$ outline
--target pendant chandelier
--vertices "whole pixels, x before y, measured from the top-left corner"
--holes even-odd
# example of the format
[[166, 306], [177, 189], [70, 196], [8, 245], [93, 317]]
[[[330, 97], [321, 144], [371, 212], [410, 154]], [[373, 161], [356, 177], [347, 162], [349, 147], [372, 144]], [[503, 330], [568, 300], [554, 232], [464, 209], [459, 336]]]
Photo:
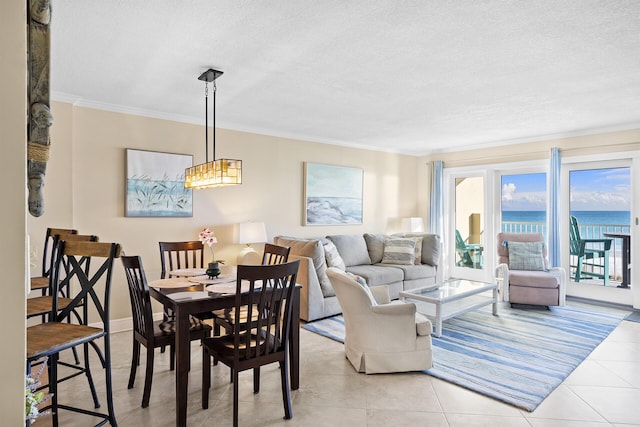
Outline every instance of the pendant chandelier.
[[[185, 188], [198, 189], [209, 188], [242, 183], [242, 161], [233, 159], [216, 159], [216, 128], [215, 124], [216, 94], [216, 87], [215, 80], [223, 74], [221, 70], [208, 69], [197, 78], [205, 83], [205, 163], [199, 164], [185, 169]], [[209, 83], [213, 83], [213, 156], [210, 162], [208, 157], [209, 152], [208, 121], [208, 91]]]

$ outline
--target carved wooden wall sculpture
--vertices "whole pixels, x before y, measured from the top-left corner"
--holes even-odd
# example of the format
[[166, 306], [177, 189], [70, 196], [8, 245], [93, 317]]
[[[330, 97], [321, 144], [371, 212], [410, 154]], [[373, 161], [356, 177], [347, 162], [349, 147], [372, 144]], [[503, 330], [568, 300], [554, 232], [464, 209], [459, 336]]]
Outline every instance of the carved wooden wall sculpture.
[[50, 90], [49, 86], [50, 72], [50, 38], [51, 0], [28, 0], [28, 35], [29, 39], [28, 54], [28, 87], [27, 91], [29, 104], [28, 119], [27, 163], [28, 183], [28, 205], [30, 214], [39, 218], [44, 212], [44, 204], [42, 190], [49, 152], [50, 143], [49, 128], [54, 121], [50, 109]]

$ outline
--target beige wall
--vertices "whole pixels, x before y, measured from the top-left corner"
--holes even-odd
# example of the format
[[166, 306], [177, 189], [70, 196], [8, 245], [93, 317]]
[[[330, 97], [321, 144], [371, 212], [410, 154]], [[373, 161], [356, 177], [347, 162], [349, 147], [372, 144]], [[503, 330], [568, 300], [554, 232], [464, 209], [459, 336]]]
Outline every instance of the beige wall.
[[3, 278], [2, 307], [0, 311], [0, 322], [2, 342], [2, 355], [0, 367], [0, 416], [2, 425], [13, 426], [24, 425], [25, 345], [25, 296], [27, 260], [25, 246], [26, 221], [26, 27], [25, 0], [9, 0], [4, 1], [0, 15], [0, 67], [2, 71], [0, 82], [0, 121], [2, 154], [0, 158], [2, 205], [0, 219], [3, 225], [3, 247], [0, 265]]
[[[28, 218], [28, 228], [35, 247], [42, 248], [46, 227], [74, 227], [82, 233], [95, 234], [103, 241], [121, 242], [126, 255], [142, 255], [148, 279], [159, 279], [160, 267], [158, 241], [195, 240], [201, 227], [212, 227], [219, 241], [214, 247], [217, 257], [234, 264], [243, 245], [234, 244], [235, 223], [246, 221], [264, 221], [270, 241], [275, 235], [320, 236], [330, 234], [399, 231], [400, 218], [426, 212], [426, 206], [418, 206], [425, 201], [418, 198], [418, 158], [409, 156], [348, 148], [221, 129], [217, 130], [217, 156], [243, 159], [243, 185], [194, 191], [193, 218], [124, 218], [125, 148], [193, 154], [195, 163], [204, 162], [204, 130], [202, 126], [103, 111], [56, 102], [53, 106], [52, 151], [47, 170], [45, 193], [46, 212], [41, 218]], [[364, 224], [355, 226], [302, 227], [303, 187], [303, 165], [307, 161], [364, 168]], [[126, 318], [130, 316], [128, 295], [121, 267], [118, 263], [114, 280], [112, 319]]]
[[594, 155], [607, 153], [640, 150], [640, 129], [631, 130], [570, 137], [545, 139], [526, 143], [516, 143], [492, 146], [478, 149], [433, 154], [423, 158], [423, 164], [433, 160], [442, 160], [445, 167], [456, 167], [544, 159], [549, 159], [551, 147], [559, 147], [562, 157]]

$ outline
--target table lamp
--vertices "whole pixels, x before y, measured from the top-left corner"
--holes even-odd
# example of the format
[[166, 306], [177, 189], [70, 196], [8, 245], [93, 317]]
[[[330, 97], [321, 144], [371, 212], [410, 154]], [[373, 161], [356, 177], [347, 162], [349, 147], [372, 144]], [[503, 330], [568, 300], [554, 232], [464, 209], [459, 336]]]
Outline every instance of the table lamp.
[[244, 222], [239, 224], [238, 243], [247, 245], [239, 254], [237, 260], [237, 265], [259, 265], [262, 261], [262, 256], [250, 246], [254, 243], [263, 243], [267, 241], [267, 236], [264, 222]]
[[419, 233], [424, 231], [424, 226], [422, 218], [418, 217], [412, 217], [408, 218], [402, 218], [402, 231], [407, 232], [415, 232]]

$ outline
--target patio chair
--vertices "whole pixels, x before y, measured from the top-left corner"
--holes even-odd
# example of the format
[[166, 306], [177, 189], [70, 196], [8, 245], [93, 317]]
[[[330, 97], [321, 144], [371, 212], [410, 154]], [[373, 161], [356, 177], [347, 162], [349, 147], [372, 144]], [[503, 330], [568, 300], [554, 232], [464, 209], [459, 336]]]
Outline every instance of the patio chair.
[[460, 259], [455, 264], [460, 267], [477, 268], [482, 268], [482, 255], [483, 247], [479, 244], [469, 244], [465, 243], [459, 231], [456, 228], [455, 232], [456, 244], [456, 251]]
[[609, 285], [609, 252], [612, 243], [612, 239], [582, 239], [580, 233], [580, 229], [576, 216], [570, 216], [570, 253], [571, 257], [570, 266], [571, 277], [575, 282], [579, 282], [585, 276], [603, 279], [603, 286]]

